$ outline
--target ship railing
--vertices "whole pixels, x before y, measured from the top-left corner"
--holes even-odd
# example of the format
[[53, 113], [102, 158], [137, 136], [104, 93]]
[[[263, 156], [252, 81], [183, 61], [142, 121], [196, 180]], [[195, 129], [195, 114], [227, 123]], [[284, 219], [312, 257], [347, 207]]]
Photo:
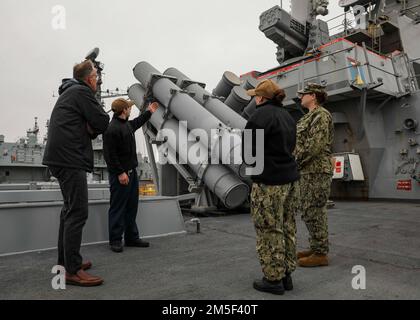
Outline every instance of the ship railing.
[[420, 15], [418, 11], [416, 11], [412, 10], [420, 7], [420, 4], [412, 5], [414, 6], [407, 7], [407, 1], [405, 0], [403, 0], [403, 5], [402, 3], [403, 8], [400, 12], [401, 15], [407, 15], [407, 13], [411, 13], [414, 17], [415, 16], [416, 23], [419, 23], [420, 21]]
[[[350, 11], [349, 11], [334, 17], [325, 21], [326, 22], [327, 22], [329, 26], [332, 24], [334, 25], [330, 27], [329, 28], [330, 37], [343, 31], [344, 31], [344, 35], [347, 36], [350, 30], [354, 29], [356, 22], [355, 18], [354, 20], [348, 19], [349, 13]], [[343, 17], [344, 17], [343, 21], [342, 19], [337, 25], [335, 21]]]

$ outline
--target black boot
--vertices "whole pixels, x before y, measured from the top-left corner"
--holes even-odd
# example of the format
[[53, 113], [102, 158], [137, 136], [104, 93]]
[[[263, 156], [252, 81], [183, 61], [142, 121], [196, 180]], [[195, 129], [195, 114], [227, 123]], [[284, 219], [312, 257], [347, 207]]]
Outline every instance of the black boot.
[[113, 252], [119, 253], [123, 252], [123, 246], [121, 241], [115, 241], [117, 242], [112, 242], [110, 243], [110, 247]]
[[293, 283], [291, 274], [286, 273], [285, 277], [282, 280], [284, 288], [286, 291], [290, 291], [293, 290]]
[[146, 248], [150, 247], [150, 243], [142, 240], [140, 239], [136, 239], [138, 240], [130, 241], [126, 241], [125, 244], [126, 247], [135, 247]]
[[265, 278], [261, 279], [263, 280], [258, 280], [254, 281], [253, 285], [254, 289], [259, 290], [257, 291], [265, 292], [277, 295], [283, 295], [285, 291], [282, 281], [270, 281]]

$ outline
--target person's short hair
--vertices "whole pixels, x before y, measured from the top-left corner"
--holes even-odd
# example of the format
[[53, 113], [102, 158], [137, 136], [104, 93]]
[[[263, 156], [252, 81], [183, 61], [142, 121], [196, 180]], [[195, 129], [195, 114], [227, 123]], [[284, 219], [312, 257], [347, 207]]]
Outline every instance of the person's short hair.
[[93, 63], [89, 60], [85, 60], [85, 61], [75, 65], [73, 69], [73, 78], [79, 81], [82, 81], [86, 79], [91, 73], [94, 69], [94, 67]]
[[276, 96], [274, 98], [275, 101], [280, 104], [283, 102], [286, 97], [286, 94], [284, 90], [280, 88], [276, 93]]
[[316, 101], [317, 99], [318, 104], [322, 105], [326, 103], [328, 99], [328, 94], [325, 92], [314, 92], [314, 93], [316, 97]]

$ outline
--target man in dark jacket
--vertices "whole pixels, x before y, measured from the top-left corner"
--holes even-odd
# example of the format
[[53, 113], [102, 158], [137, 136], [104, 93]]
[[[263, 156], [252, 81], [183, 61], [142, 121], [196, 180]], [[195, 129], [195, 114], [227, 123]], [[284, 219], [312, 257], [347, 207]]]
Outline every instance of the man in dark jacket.
[[112, 105], [114, 116], [104, 136], [104, 155], [108, 166], [111, 196], [109, 214], [109, 237], [110, 247], [112, 251], [119, 253], [123, 251], [122, 238], [124, 233], [125, 245], [129, 247], [149, 247], [149, 243], [140, 239], [136, 221], [139, 199], [139, 184], [136, 169], [138, 165], [135, 136], [135, 132], [143, 126], [151, 117], [158, 107], [156, 103], [151, 104], [147, 111], [132, 121], [128, 121], [134, 102], [123, 99], [116, 99]]
[[67, 284], [82, 286], [93, 286], [102, 284], [103, 280], [98, 277], [92, 276], [84, 271], [92, 266], [91, 262], [83, 263], [80, 251], [83, 228], [88, 217], [88, 193], [86, 173], [93, 171], [93, 152], [91, 139], [95, 138], [106, 130], [109, 122], [109, 117], [104, 111], [100, 103], [96, 100], [95, 95], [97, 88], [97, 72], [91, 61], [86, 61], [75, 66], [73, 72], [74, 79], [65, 81], [59, 90], [60, 96], [54, 108], [51, 116], [48, 134], [48, 139], [44, 155], [43, 164], [48, 166], [53, 176], [58, 179], [63, 196], [64, 204], [61, 212], [58, 245], [58, 264], [64, 266], [66, 270], [66, 280]]
[[[250, 119], [246, 126], [246, 130], [251, 130], [254, 136], [252, 149], [254, 156], [264, 152], [264, 169], [262, 174], [252, 176], [253, 184], [251, 199], [251, 211], [257, 235], [257, 251], [259, 255], [264, 278], [253, 283], [256, 290], [282, 295], [285, 290], [293, 290], [293, 285], [291, 275], [296, 268], [296, 226], [294, 217], [299, 196], [298, 187], [299, 174], [293, 153], [296, 142], [296, 124], [288, 111], [283, 108], [281, 103], [285, 97], [285, 93], [277, 84], [270, 80], [264, 80], [253, 90], [248, 91], [249, 96], [256, 96], [257, 109]], [[256, 145], [255, 135], [257, 130], [264, 130], [264, 149]]]

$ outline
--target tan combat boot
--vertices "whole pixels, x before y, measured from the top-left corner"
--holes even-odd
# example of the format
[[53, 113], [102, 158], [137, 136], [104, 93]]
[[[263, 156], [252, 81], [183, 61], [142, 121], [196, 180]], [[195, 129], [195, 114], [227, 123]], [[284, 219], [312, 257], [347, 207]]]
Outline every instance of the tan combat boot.
[[300, 267], [317, 267], [328, 266], [329, 264], [328, 257], [327, 255], [315, 254], [315, 253], [311, 255], [312, 256], [302, 258], [298, 260], [298, 263]]
[[297, 257], [298, 259], [305, 258], [311, 256], [314, 252], [311, 250], [307, 250], [305, 251], [299, 252], [297, 253]]

